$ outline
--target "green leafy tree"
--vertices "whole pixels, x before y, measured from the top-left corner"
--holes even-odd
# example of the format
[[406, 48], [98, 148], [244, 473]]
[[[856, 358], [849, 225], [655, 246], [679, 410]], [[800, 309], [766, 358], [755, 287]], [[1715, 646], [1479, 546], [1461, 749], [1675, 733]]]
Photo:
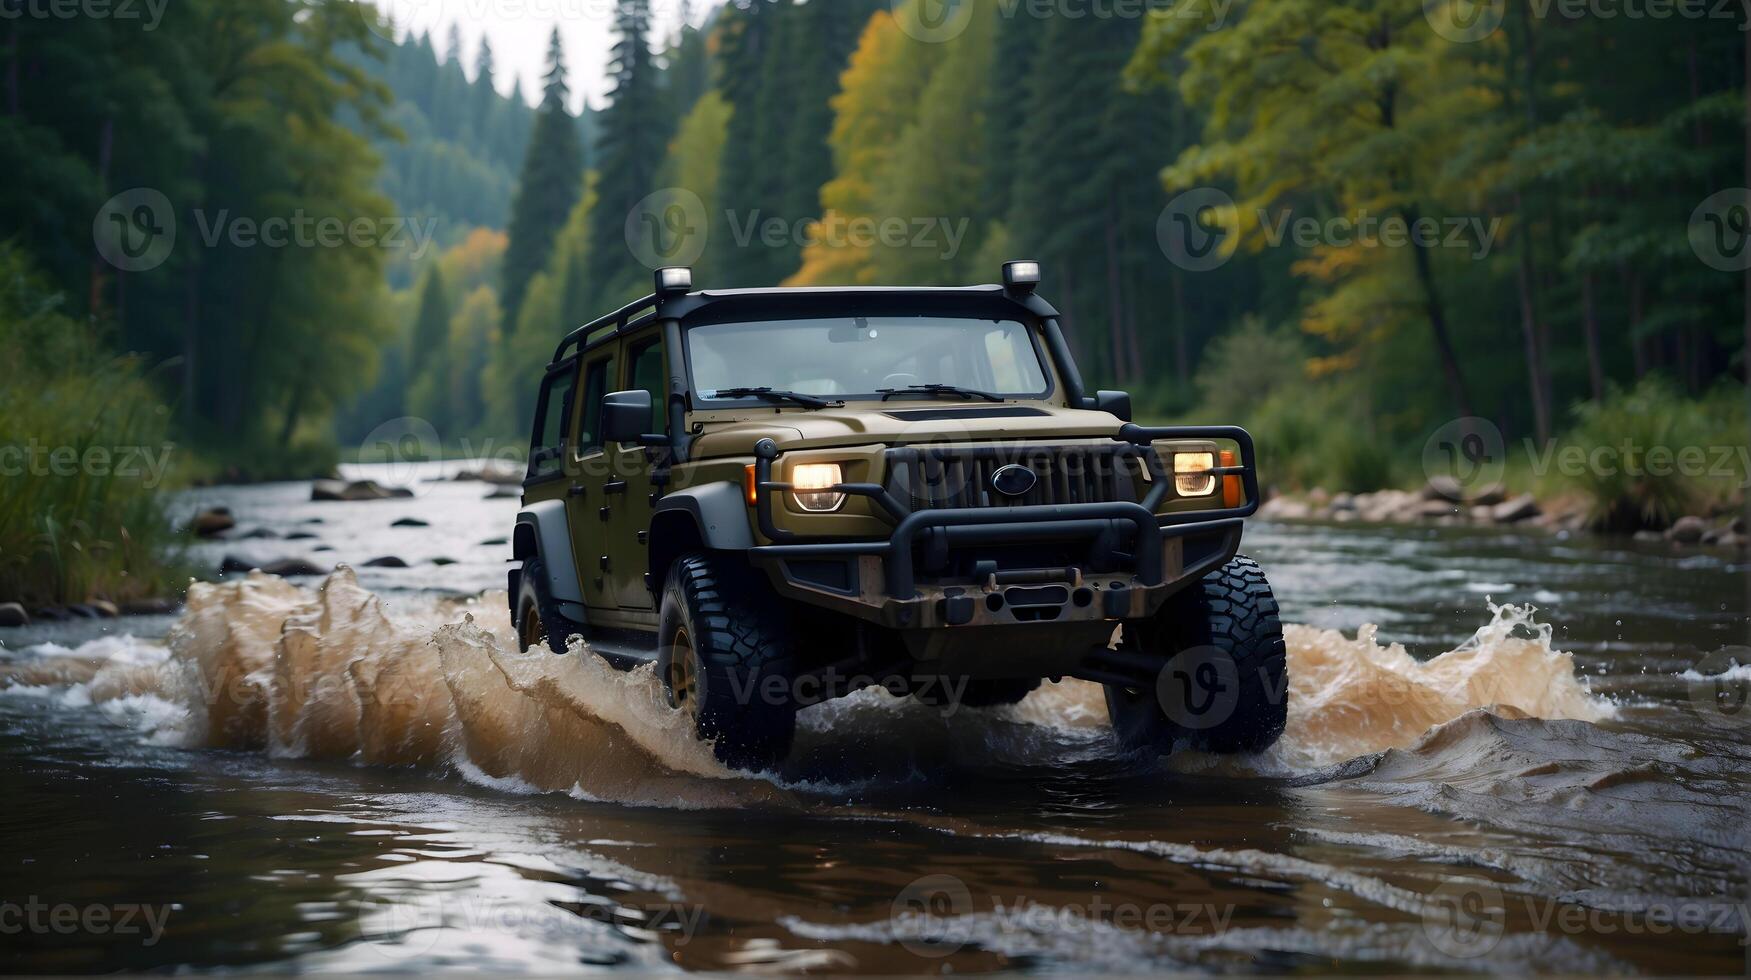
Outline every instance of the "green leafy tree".
[[505, 257], [502, 301], [506, 323], [517, 323], [521, 315], [523, 300], [531, 278], [549, 262], [555, 236], [576, 203], [583, 166], [583, 154], [575, 122], [567, 107], [570, 92], [560, 36], [556, 27], [550, 39], [545, 94], [531, 136], [512, 209], [509, 227], [509, 246]]

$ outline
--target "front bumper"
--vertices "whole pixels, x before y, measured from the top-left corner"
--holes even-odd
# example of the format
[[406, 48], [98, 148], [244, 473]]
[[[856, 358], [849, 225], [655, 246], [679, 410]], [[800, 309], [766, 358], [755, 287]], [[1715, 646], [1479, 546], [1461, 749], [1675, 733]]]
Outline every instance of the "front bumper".
[[[1038, 506], [911, 509], [880, 484], [848, 484], [830, 489], [868, 498], [894, 522], [887, 539], [809, 541], [776, 526], [773, 501], [792, 487], [771, 480], [777, 445], [765, 439], [756, 448], [756, 510], [763, 536], [774, 543], [753, 548], [751, 555], [786, 596], [899, 630], [1018, 626], [1119, 621], [1153, 615], [1173, 592], [1226, 563], [1237, 551], [1244, 519], [1257, 512], [1260, 494], [1251, 435], [1237, 427], [1145, 427], [1126, 424], [1116, 439], [1136, 446], [1151, 475], [1151, 489], [1142, 502], [1095, 502]], [[1240, 505], [1187, 512], [1158, 514], [1173, 482], [1154, 447], [1156, 441], [1231, 440], [1239, 449], [1237, 465], [1217, 467], [1220, 487], [1229, 478], [1239, 478], [1243, 490]], [[920, 583], [915, 555], [922, 549], [977, 555], [980, 547], [1034, 543], [1078, 543], [1091, 558], [1084, 566], [1025, 568], [982, 567], [969, 579]]]

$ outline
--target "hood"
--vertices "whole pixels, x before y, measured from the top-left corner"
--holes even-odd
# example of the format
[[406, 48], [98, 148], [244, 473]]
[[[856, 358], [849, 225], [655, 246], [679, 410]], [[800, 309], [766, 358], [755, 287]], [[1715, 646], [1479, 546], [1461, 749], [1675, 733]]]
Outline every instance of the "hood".
[[818, 410], [750, 410], [744, 413], [726, 413], [717, 421], [707, 422], [693, 445], [698, 456], [746, 455], [760, 438], [772, 438], [787, 450], [863, 445], [1004, 440], [1044, 441], [1115, 437], [1123, 423], [1110, 414], [1037, 403], [964, 405], [906, 400], [878, 406], [873, 403]]

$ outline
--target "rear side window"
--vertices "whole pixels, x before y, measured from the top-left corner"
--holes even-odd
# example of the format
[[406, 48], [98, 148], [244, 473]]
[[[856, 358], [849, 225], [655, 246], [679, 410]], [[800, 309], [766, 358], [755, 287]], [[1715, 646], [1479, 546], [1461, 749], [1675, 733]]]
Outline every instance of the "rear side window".
[[530, 479], [540, 479], [556, 475], [562, 471], [572, 398], [576, 377], [575, 370], [569, 368], [548, 375], [544, 381], [538, 401], [534, 435], [531, 447]]
[[610, 357], [589, 364], [585, 370], [584, 407], [583, 418], [577, 441], [579, 456], [585, 455], [602, 449], [600, 436], [603, 399], [610, 393], [615, 365], [614, 359]]

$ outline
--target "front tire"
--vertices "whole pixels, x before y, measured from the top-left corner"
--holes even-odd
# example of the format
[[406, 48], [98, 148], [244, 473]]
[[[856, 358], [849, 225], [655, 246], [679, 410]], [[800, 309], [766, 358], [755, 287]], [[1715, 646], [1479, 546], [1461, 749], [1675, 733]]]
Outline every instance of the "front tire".
[[1145, 688], [1106, 685], [1106, 699], [1115, 732], [1127, 748], [1169, 752], [1181, 746], [1224, 754], [1262, 751], [1278, 741], [1286, 726], [1287, 698], [1286, 651], [1277, 601], [1261, 568], [1249, 558], [1237, 557], [1222, 569], [1173, 597], [1151, 621], [1125, 625], [1123, 648], [1159, 659], [1161, 671]]
[[757, 771], [773, 768], [789, 754], [794, 734], [796, 708], [791, 687], [794, 668], [794, 649], [788, 613], [759, 572], [726, 555], [698, 553], [682, 557], [670, 568], [661, 603], [657, 668], [672, 706], [689, 714], [698, 738], [712, 741], [717, 758], [730, 768]]

